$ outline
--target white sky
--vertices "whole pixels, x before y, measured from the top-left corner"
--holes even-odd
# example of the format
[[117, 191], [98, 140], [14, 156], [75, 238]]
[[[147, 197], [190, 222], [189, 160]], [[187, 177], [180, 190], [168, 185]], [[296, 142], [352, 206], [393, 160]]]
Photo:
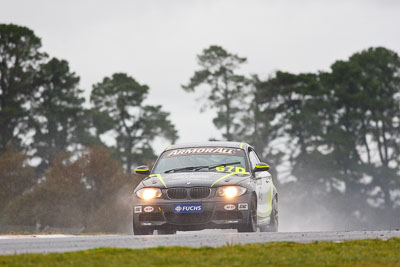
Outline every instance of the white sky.
[[[179, 0], [115, 1], [0, 0], [0, 23], [12, 23], [29, 27], [42, 39], [43, 50], [51, 56], [66, 59], [70, 64], [71, 69], [81, 77], [81, 87], [89, 93], [93, 84], [116, 72], [126, 72], [140, 82], [150, 86], [150, 94], [147, 103], [164, 105], [164, 110], [171, 112], [171, 118], [180, 133], [180, 142], [203, 141], [221, 136], [212, 124], [213, 112], [199, 113], [200, 104], [196, 100], [200, 94], [190, 94], [183, 91], [179, 85], [186, 83], [197, 68], [196, 57], [203, 49], [213, 44], [220, 45], [229, 51], [248, 58], [248, 64], [241, 70], [245, 73], [255, 73], [265, 78], [275, 70], [294, 72], [314, 72], [318, 70], [327, 70], [335, 60], [348, 58], [353, 53], [372, 46], [383, 46], [400, 53], [400, 1], [392, 0], [325, 1], [251, 0], [244, 1], [226, 0], [203, 0], [199, 1]], [[157, 152], [169, 144], [158, 142]]]

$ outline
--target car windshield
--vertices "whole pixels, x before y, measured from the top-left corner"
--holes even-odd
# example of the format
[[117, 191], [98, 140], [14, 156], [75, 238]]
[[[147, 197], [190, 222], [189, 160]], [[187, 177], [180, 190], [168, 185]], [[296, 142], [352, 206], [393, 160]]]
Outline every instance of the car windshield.
[[[207, 171], [232, 172], [237, 171], [244, 172], [248, 170], [245, 157], [245, 153], [242, 149], [223, 147], [199, 147], [195, 148], [188, 148], [169, 150], [164, 152], [157, 161], [152, 173], [187, 172], [200, 171], [209, 172]], [[227, 166], [215, 168], [220, 165], [225, 165]]]

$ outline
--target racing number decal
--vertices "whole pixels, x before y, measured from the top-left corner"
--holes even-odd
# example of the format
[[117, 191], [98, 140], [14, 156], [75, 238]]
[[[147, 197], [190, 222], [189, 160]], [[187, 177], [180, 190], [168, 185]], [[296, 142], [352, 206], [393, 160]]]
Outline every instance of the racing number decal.
[[216, 169], [218, 172], [228, 172], [233, 173], [248, 174], [248, 172], [246, 172], [244, 168], [240, 167], [230, 166], [223, 167], [225, 166], [223, 166], [216, 167]]

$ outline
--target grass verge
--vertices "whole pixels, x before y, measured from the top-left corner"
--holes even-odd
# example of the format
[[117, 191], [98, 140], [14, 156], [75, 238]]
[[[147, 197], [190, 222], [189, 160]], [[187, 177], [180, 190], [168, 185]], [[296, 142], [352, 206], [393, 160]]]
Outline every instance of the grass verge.
[[386, 241], [380, 240], [367, 240], [349, 241], [340, 243], [326, 242], [317, 242], [304, 244], [289, 242], [276, 242], [257, 244], [238, 245], [215, 248], [205, 247], [199, 248], [177, 247], [162, 247], [146, 249], [120, 249], [104, 248], [75, 252], [44, 254], [29, 254], [5, 256], [0, 256], [0, 265], [9, 266], [128, 266], [257, 266], [279, 265], [314, 266], [334, 266], [338, 265], [347, 266], [400, 266], [400, 239], [394, 238]]

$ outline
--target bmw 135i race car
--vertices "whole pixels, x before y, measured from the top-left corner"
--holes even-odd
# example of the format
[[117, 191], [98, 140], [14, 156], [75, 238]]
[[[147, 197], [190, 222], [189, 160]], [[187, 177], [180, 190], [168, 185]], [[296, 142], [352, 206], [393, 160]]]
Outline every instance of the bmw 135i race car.
[[135, 173], [148, 175], [134, 190], [133, 230], [135, 235], [150, 235], [155, 229], [160, 234], [174, 234], [177, 230], [181, 231], [200, 230], [210, 228], [218, 228], [222, 229], [231, 228], [236, 229], [240, 232], [271, 231], [278, 231], [278, 194], [272, 180], [268, 165], [260, 161], [253, 147], [245, 143], [233, 142], [207, 142], [201, 143], [169, 146], [157, 159], [151, 172], [147, 166], [136, 167]]

